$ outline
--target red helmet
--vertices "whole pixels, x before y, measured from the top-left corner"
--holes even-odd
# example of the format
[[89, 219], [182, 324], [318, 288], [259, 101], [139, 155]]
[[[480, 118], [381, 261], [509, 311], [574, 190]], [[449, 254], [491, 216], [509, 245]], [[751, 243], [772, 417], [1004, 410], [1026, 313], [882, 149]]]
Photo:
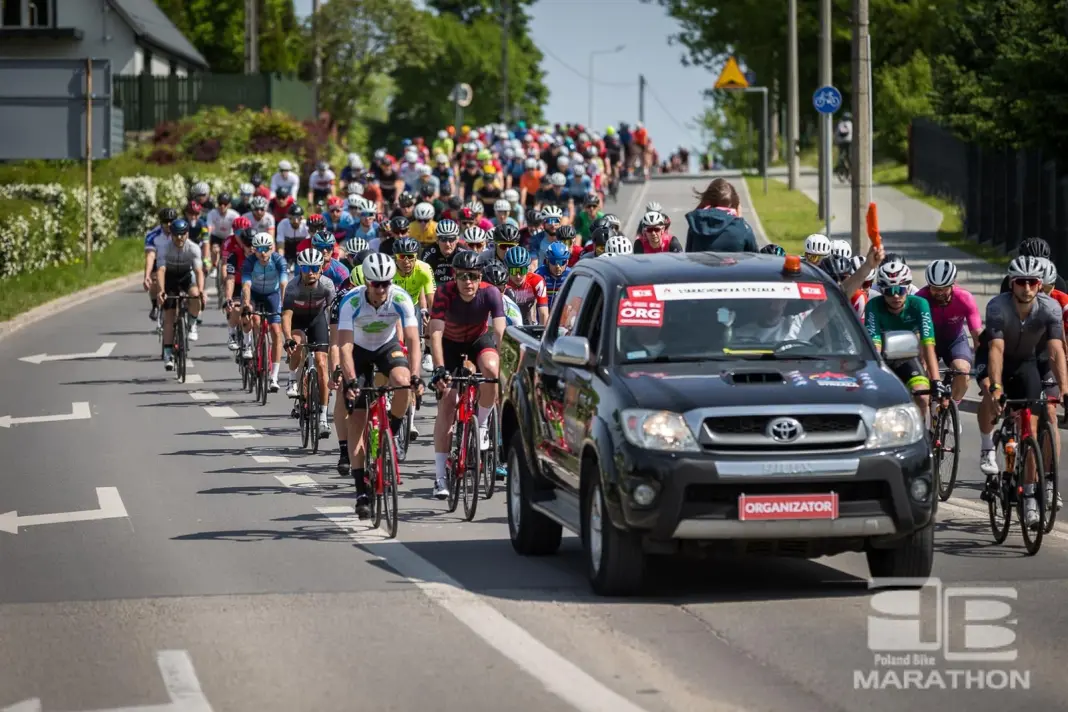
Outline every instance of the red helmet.
[[234, 231], [252, 229], [252, 223], [247, 217], [239, 216], [233, 220], [232, 227]]
[[202, 211], [201, 205], [195, 201], [189, 201], [185, 208], [185, 214], [190, 215], [200, 215]]

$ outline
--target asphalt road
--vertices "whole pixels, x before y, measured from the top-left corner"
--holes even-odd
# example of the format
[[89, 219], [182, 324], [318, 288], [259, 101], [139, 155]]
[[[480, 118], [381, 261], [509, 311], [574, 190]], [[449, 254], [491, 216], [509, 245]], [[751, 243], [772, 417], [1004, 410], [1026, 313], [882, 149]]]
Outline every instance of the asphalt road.
[[[654, 588], [646, 599], [606, 600], [589, 594], [577, 539], [567, 538], [557, 557], [520, 559], [509, 546], [502, 493], [480, 504], [475, 522], [465, 523], [432, 497], [431, 405], [419, 415], [422, 437], [405, 464], [399, 541], [389, 542], [350, 519], [352, 487], [335, 473], [336, 441], [317, 457], [303, 452], [282, 393], [261, 408], [240, 390], [218, 312], [208, 312], [190, 372], [202, 382], [179, 384], [162, 369], [143, 294], [131, 291], [97, 299], [0, 341], [1, 416], [85, 415], [74, 403], [88, 403], [89, 418], [0, 425], [0, 514], [17, 509], [18, 534], [9, 533], [12, 517], [0, 518], [0, 712], [118, 709], [272, 711], [353, 709], [542, 710], [936, 710], [955, 703], [972, 710], [1061, 709], [1068, 689], [1057, 655], [1068, 626], [1057, 602], [1068, 573], [1068, 535], [1057, 532], [1034, 559], [1024, 556], [1017, 529], [1003, 546], [992, 545], [983, 513], [972, 509], [978, 475], [974, 415], [965, 414], [961, 499], [940, 511], [935, 574], [948, 586], [1015, 586], [1016, 660], [998, 663], [938, 662], [934, 670], [1026, 670], [1030, 690], [977, 689], [977, 679], [999, 683], [998, 675], [973, 677], [970, 690], [855, 690], [855, 671], [881, 670], [868, 646], [868, 616], [873, 613], [863, 555], [847, 555], [813, 562], [757, 559], [667, 562], [657, 567]], [[115, 488], [126, 515], [84, 522], [69, 514], [99, 507], [96, 488]], [[37, 354], [93, 353], [107, 342], [116, 345], [107, 357], [35, 364], [18, 359]], [[686, 182], [666, 181], [641, 198], [688, 204]], [[947, 636], [959, 645], [964, 626], [955, 607]], [[112, 495], [104, 491], [104, 515], [117, 515]]]

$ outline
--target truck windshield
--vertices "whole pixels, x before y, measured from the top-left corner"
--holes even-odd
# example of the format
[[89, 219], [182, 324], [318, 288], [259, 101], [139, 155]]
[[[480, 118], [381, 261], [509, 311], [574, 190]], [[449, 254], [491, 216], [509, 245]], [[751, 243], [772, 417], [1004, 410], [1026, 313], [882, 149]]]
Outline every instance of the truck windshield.
[[619, 362], [712, 360], [745, 358], [776, 359], [855, 357], [867, 350], [856, 314], [837, 299], [827, 299], [824, 284], [788, 282], [721, 282], [649, 285], [626, 287], [621, 295], [617, 311], [615, 343]]

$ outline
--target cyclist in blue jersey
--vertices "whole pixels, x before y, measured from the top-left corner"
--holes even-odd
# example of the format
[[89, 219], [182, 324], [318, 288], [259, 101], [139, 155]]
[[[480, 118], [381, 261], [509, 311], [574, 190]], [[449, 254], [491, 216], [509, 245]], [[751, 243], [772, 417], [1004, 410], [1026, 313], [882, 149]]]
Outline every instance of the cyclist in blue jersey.
[[327, 232], [321, 232], [313, 235], [310, 239], [310, 246], [324, 254], [324, 261], [322, 267], [322, 275], [328, 278], [334, 283], [335, 289], [339, 288], [349, 279], [349, 270], [338, 258], [339, 254], [335, 237]]
[[157, 281], [155, 265], [157, 252], [161, 243], [170, 240], [170, 224], [179, 217], [175, 208], [163, 208], [158, 213], [159, 225], [148, 232], [144, 239], [145, 267], [143, 285], [143, 289], [150, 294], [151, 304], [150, 319], [155, 322], [158, 318], [158, 297], [160, 290], [160, 286]]
[[272, 339], [272, 365], [269, 392], [278, 392], [278, 379], [283, 349], [281, 325], [281, 304], [288, 275], [286, 261], [282, 255], [274, 251], [275, 241], [269, 233], [261, 232], [253, 238], [254, 259], [246, 259], [242, 267], [242, 294], [245, 313], [251, 317], [245, 319], [243, 324], [244, 338], [243, 358], [250, 360], [253, 356], [254, 333], [259, 329], [259, 317], [252, 316], [252, 312], [257, 309], [266, 312]]
[[548, 299], [548, 306], [551, 310], [556, 295], [572, 271], [568, 265], [572, 252], [561, 242], [550, 243], [546, 251], [544, 263], [535, 271], [544, 281]]
[[328, 201], [328, 208], [325, 214], [327, 230], [335, 235], [336, 240], [343, 241], [354, 236], [356, 228], [356, 222], [350, 214], [344, 210], [344, 202], [339, 196], [333, 196]]

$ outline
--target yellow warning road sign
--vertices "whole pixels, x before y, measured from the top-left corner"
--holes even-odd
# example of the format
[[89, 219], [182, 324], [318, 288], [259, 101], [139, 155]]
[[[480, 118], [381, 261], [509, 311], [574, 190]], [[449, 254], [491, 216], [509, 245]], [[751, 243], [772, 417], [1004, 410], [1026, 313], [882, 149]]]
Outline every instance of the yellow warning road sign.
[[721, 72], [715, 84], [715, 89], [741, 89], [748, 88], [749, 84], [745, 76], [741, 70], [735, 58], [731, 56]]

